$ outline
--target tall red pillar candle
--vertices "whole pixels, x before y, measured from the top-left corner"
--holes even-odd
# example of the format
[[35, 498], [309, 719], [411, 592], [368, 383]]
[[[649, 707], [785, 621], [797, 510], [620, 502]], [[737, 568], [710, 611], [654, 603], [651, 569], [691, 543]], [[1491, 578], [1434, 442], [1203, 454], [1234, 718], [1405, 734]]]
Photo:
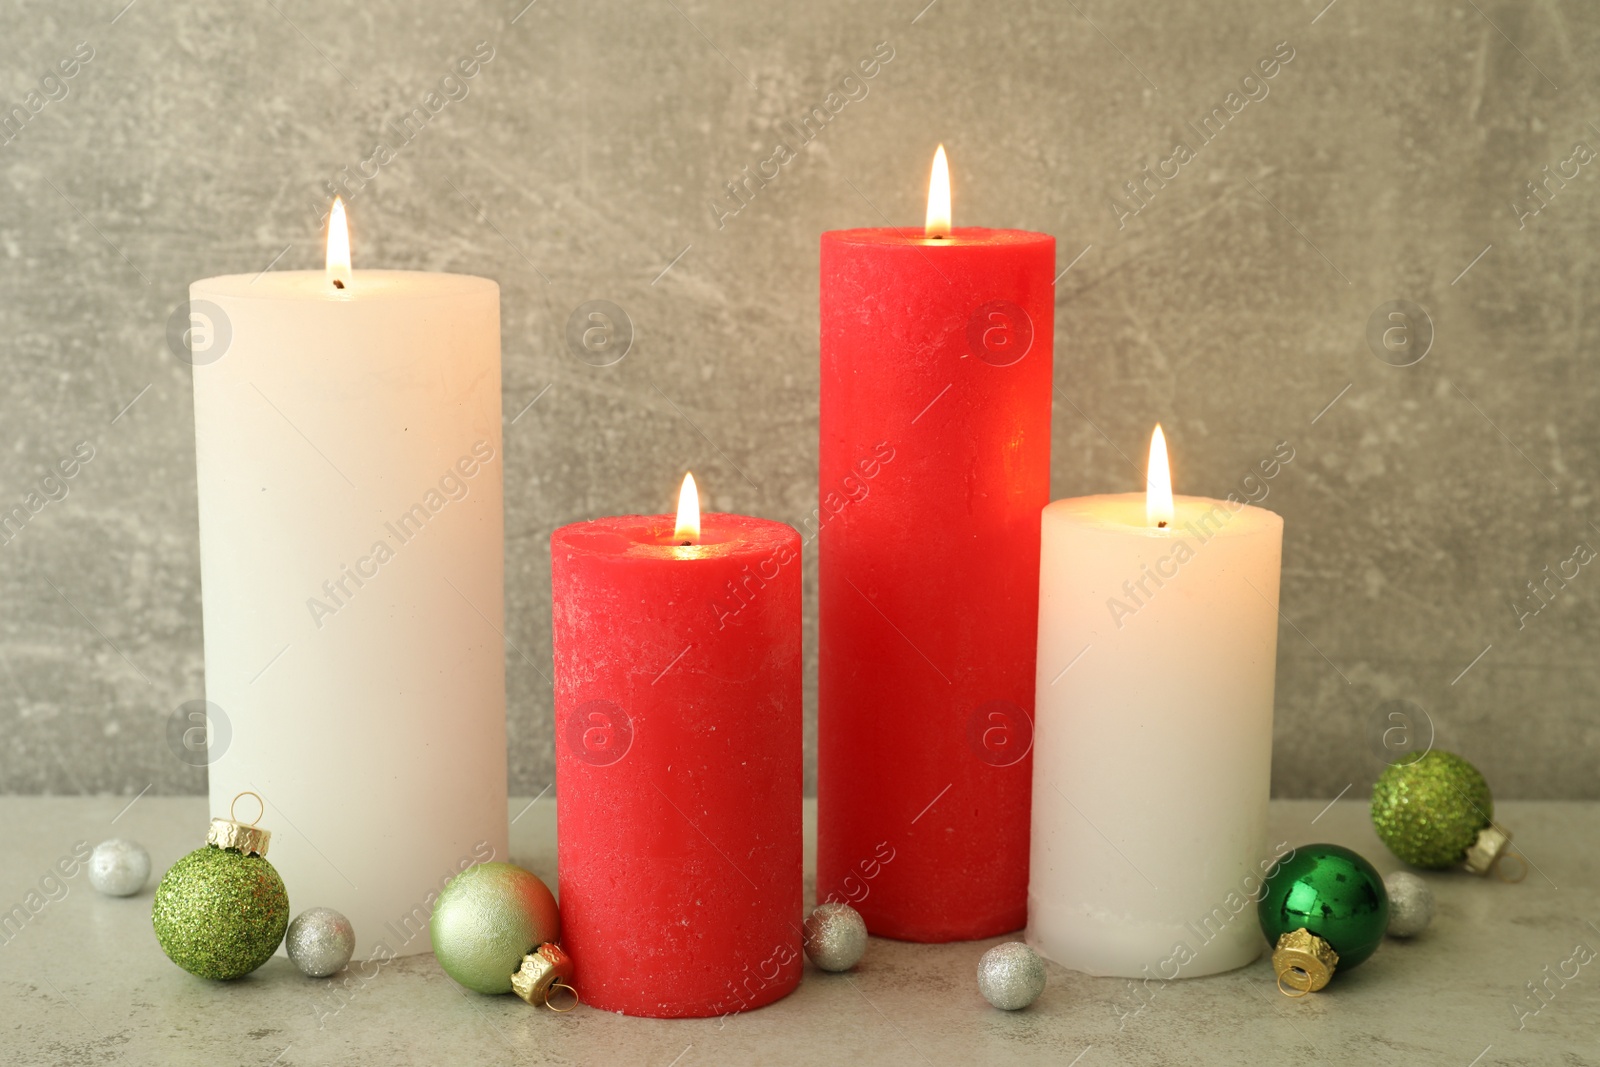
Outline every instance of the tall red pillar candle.
[[928, 942], [983, 938], [1019, 929], [1026, 920], [1041, 508], [1048, 502], [1053, 316], [1054, 238], [1029, 232], [961, 228], [934, 239], [917, 230], [871, 229], [824, 233], [821, 246], [820, 554], [818, 898], [851, 902], [874, 935]]
[[559, 888], [564, 944], [576, 964], [575, 985], [590, 1006], [645, 1017], [703, 1017], [760, 1007], [793, 991], [802, 973], [802, 707], [800, 538], [789, 525], [744, 516], [710, 514], [693, 544], [683, 544], [670, 516], [629, 516], [570, 524], [552, 535]]

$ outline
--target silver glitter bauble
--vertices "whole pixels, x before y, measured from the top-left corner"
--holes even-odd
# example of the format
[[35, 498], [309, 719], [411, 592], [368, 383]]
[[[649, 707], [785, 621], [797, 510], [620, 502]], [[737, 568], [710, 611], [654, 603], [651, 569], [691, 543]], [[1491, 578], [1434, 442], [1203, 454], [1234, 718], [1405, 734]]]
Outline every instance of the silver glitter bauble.
[[309, 977], [326, 977], [341, 971], [352, 957], [355, 947], [355, 935], [352, 924], [343, 914], [329, 908], [315, 907], [306, 910], [293, 919], [288, 928], [284, 943], [289, 957], [300, 971]]
[[101, 843], [94, 848], [88, 863], [88, 878], [94, 889], [107, 895], [122, 897], [137, 894], [145, 886], [151, 871], [151, 860], [149, 854], [140, 844], [124, 839], [111, 839]]
[[1029, 946], [1021, 942], [1009, 942], [990, 948], [980, 959], [977, 970], [977, 981], [980, 992], [991, 1005], [1006, 1010], [1017, 1010], [1031, 1005], [1043, 991], [1046, 985], [1046, 971], [1043, 961]]
[[1436, 908], [1433, 890], [1422, 877], [1408, 871], [1396, 871], [1385, 876], [1383, 881], [1389, 897], [1389, 918], [1386, 932], [1392, 936], [1406, 938], [1422, 933], [1431, 923]]
[[829, 972], [842, 972], [854, 967], [864, 955], [868, 940], [868, 931], [860, 914], [848, 904], [831, 902], [818, 905], [805, 920], [803, 943], [806, 956], [818, 967]]

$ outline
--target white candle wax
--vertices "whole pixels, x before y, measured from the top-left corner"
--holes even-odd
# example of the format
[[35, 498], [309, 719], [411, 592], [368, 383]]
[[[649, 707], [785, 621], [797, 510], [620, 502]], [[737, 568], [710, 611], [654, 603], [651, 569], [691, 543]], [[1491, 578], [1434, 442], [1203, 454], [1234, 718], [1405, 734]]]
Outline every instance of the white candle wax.
[[[362, 270], [340, 291], [319, 271], [219, 277], [193, 283], [190, 304], [197, 319], [211, 319], [211, 348], [193, 369], [207, 699], [220, 708], [209, 771], [212, 812], [224, 816], [235, 793], [254, 790], [266, 803], [261, 825], [273, 832], [269, 858], [283, 876], [294, 912], [326, 905], [352, 919], [361, 959], [429, 951], [427, 918], [440, 885], [467, 863], [507, 857], [499, 293], [493, 281], [458, 275]], [[238, 816], [251, 818], [255, 802], [244, 799]]]
[[1101, 976], [1173, 978], [1217, 973], [1250, 963], [1264, 948], [1251, 896], [1261, 889], [1269, 795], [1282, 519], [1270, 511], [1234, 502], [1178, 496], [1172, 523], [1160, 529], [1147, 521], [1145, 493], [1057, 500], [1043, 510], [1040, 611], [1028, 939], [1042, 954], [1070, 968]]

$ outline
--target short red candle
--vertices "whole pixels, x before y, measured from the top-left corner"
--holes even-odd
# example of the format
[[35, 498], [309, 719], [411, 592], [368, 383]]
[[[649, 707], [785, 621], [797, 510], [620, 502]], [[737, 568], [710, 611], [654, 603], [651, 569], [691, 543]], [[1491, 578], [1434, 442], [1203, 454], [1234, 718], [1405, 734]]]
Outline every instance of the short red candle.
[[1054, 238], [1020, 231], [957, 229], [942, 240], [888, 228], [826, 233], [821, 245], [819, 808], [817, 897], [852, 902], [874, 934], [919, 942], [983, 938], [1022, 928], [1026, 916], [1041, 509], [1048, 503], [1053, 319]]
[[564, 945], [576, 964], [575, 986], [589, 1005], [636, 1016], [702, 1017], [759, 1007], [793, 991], [802, 973], [802, 702], [800, 538], [789, 525], [744, 516], [706, 514], [696, 543], [682, 545], [670, 516], [628, 516], [571, 524], [551, 535], [560, 903]]

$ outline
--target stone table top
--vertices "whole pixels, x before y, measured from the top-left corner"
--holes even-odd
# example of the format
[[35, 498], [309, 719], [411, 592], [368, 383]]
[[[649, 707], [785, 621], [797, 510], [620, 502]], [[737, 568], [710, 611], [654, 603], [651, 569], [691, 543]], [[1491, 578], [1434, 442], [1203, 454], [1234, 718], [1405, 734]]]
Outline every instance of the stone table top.
[[[0, 797], [0, 914], [39, 892], [37, 912], [0, 928], [0, 1062], [10, 1065], [147, 1064], [638, 1064], [679, 1067], [713, 1064], [1050, 1064], [1055, 1065], [1292, 1063], [1492, 1065], [1600, 1063], [1600, 804], [1589, 802], [1503, 802], [1496, 813], [1534, 869], [1515, 886], [1454, 872], [1426, 874], [1439, 902], [1433, 927], [1412, 942], [1389, 939], [1369, 963], [1337, 977], [1328, 991], [1295, 1001], [1277, 993], [1266, 957], [1233, 974], [1163, 983], [1094, 978], [1049, 965], [1049, 987], [1032, 1008], [1010, 1014], [989, 1007], [975, 990], [975, 967], [981, 952], [1002, 940], [923, 946], [875, 939], [855, 972], [836, 976], [808, 967], [798, 992], [763, 1010], [722, 1019], [660, 1021], [624, 1017], [584, 1007], [566, 1016], [531, 1008], [512, 996], [484, 997], [459, 988], [429, 954], [352, 968], [330, 979], [306, 979], [281, 955], [244, 979], [220, 985], [189, 976], [165, 959], [151, 932], [150, 903], [159, 873], [201, 841], [209, 812], [198, 797], [10, 797]], [[1336, 842], [1357, 849], [1385, 873], [1401, 865], [1376, 841], [1363, 801], [1274, 801], [1271, 840]], [[40, 882], [75, 845], [116, 836], [136, 839], [150, 851], [155, 871], [143, 893], [123, 900], [100, 896], [80, 873], [60, 887]], [[512, 858], [555, 885], [554, 804], [513, 799]], [[814, 802], [806, 803], [808, 900], [814, 849]]]

